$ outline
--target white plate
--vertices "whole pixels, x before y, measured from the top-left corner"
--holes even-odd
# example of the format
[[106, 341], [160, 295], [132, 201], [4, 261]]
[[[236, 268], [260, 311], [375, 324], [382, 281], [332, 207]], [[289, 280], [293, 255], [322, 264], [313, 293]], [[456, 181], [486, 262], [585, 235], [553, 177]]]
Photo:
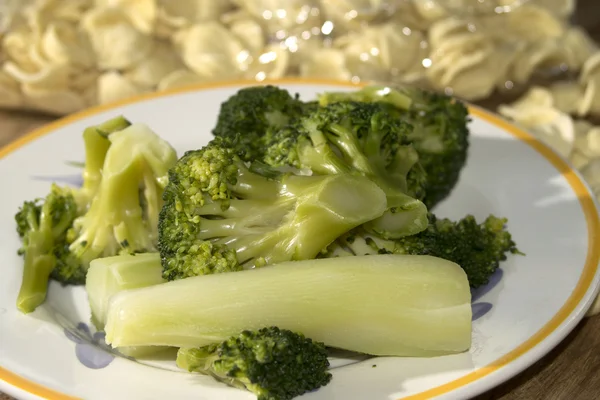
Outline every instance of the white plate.
[[[481, 219], [491, 213], [509, 218], [509, 228], [524, 256], [510, 256], [489, 286], [474, 296], [473, 347], [468, 353], [438, 358], [382, 358], [366, 360], [335, 360], [332, 383], [316, 392], [306, 395], [306, 399], [383, 399], [466, 398], [498, 385], [536, 361], [563, 339], [582, 317], [594, 298], [598, 286], [599, 228], [597, 208], [588, 189], [574, 170], [545, 146], [499, 118], [472, 107], [471, 145], [468, 163], [454, 192], [436, 211], [440, 215], [458, 218], [470, 213]], [[22, 271], [22, 260], [15, 254], [19, 244], [13, 217], [23, 200], [45, 195], [52, 179], [76, 183], [78, 170], [64, 163], [70, 160], [80, 161], [84, 158], [81, 134], [84, 128], [121, 114], [133, 121], [144, 122], [174, 145], [180, 155], [186, 150], [200, 147], [208, 141], [221, 102], [247, 83], [234, 82], [142, 96], [136, 99], [79, 113], [45, 127], [0, 151], [0, 260], [0, 389], [21, 398], [150, 399], [253, 399], [248, 393], [216, 383], [211, 378], [173, 371], [173, 363], [155, 362], [153, 367], [112, 355], [100, 346], [101, 337], [75, 327], [89, 320], [88, 304], [82, 287], [64, 288], [52, 283], [47, 303], [32, 315], [21, 315], [14, 307]], [[342, 88], [340, 83], [288, 81], [276, 82], [308, 100], [321, 91]]]

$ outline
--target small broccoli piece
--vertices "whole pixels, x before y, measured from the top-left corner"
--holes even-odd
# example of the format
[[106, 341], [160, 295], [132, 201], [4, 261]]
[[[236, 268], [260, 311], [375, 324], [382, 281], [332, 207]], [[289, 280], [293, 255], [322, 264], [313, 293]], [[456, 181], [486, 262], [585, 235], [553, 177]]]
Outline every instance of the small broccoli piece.
[[83, 136], [85, 151], [85, 161], [83, 173], [83, 184], [81, 190], [75, 192], [80, 208], [86, 210], [99, 188], [102, 176], [102, 171], [107, 152], [110, 146], [110, 141], [108, 138], [110, 134], [121, 130], [132, 124], [124, 117], [119, 116], [96, 126], [89, 127], [84, 130]]
[[330, 176], [301, 176], [290, 173], [280, 174], [263, 166], [254, 170], [241, 160], [234, 149], [225, 146], [223, 141], [216, 139], [200, 150], [188, 151], [169, 172], [169, 183], [164, 192], [164, 205], [160, 213], [158, 246], [163, 262], [165, 280], [172, 280], [220, 272], [234, 271], [283, 261], [309, 259], [317, 255], [319, 251], [348, 230], [380, 216], [386, 209], [386, 196], [377, 185], [364, 177], [345, 174]]
[[212, 132], [215, 137], [226, 139], [235, 144], [238, 154], [243, 161], [250, 161], [261, 158], [263, 149], [262, 138], [268, 130], [283, 127], [303, 111], [304, 105], [297, 96], [292, 97], [288, 91], [272, 85], [251, 87], [240, 90], [221, 105], [220, 111], [216, 125]]
[[329, 384], [332, 376], [328, 371], [329, 365], [326, 348], [322, 343], [313, 341], [301, 334], [275, 327], [268, 327], [255, 331], [244, 331], [219, 344], [215, 344], [197, 348], [183, 348], [178, 351], [177, 360], [178, 367], [188, 371], [210, 375], [222, 382], [235, 387], [248, 390], [257, 396], [257, 400], [290, 400], [305, 393]]
[[378, 254], [395, 254], [428, 255], [445, 259], [456, 263], [461, 266], [467, 275], [471, 287], [476, 288], [488, 283], [490, 276], [499, 268], [500, 262], [507, 259], [507, 254], [520, 254], [511, 235], [506, 229], [507, 219], [490, 216], [480, 225], [471, 214], [456, 222], [446, 219], [438, 219], [435, 215], [429, 214], [429, 227], [418, 234], [394, 240], [385, 240], [357, 229], [340, 238], [336, 243], [320, 253], [320, 257], [326, 257]]
[[381, 102], [391, 105], [398, 113], [398, 117], [410, 123], [414, 128], [409, 138], [419, 156], [419, 161], [427, 174], [427, 182], [425, 194], [423, 201], [430, 209], [447, 197], [458, 182], [462, 170], [466, 163], [469, 144], [468, 139], [469, 134], [468, 125], [468, 109], [463, 103], [449, 96], [442, 94], [416, 88], [394, 88], [379, 86], [370, 86], [358, 91], [348, 92], [335, 92], [325, 93], [319, 96], [320, 105], [325, 105], [337, 102], [355, 101], [370, 102]]
[[347, 173], [362, 175], [372, 180], [386, 193], [389, 210], [382, 217], [368, 223], [368, 229], [384, 237], [394, 238], [417, 233], [427, 227], [427, 209], [419, 199], [423, 196], [427, 177], [419, 162], [418, 154], [407, 139], [412, 131], [412, 126], [397, 118], [393, 118], [385, 104], [377, 103], [364, 103], [347, 101], [331, 104], [317, 109], [300, 117], [293, 123], [281, 129], [271, 137], [265, 151], [264, 162], [274, 167], [290, 166], [319, 175]]
[[43, 199], [25, 202], [16, 215], [17, 231], [22, 240], [22, 246], [17, 253], [24, 256], [24, 269], [22, 283], [17, 299], [17, 307], [21, 312], [26, 313], [32, 312], [45, 301], [50, 274], [59, 281], [67, 282], [80, 274], [78, 265], [64, 264], [62, 250], [66, 244], [66, 235], [74, 220], [77, 216], [77, 206], [70, 189], [62, 188], [54, 184], [49, 194]]
[[87, 267], [91, 261], [97, 258], [129, 253], [155, 251], [158, 234], [158, 216], [162, 203], [162, 194], [168, 180], [167, 171], [177, 160], [176, 152], [171, 146], [143, 124], [133, 124], [124, 129], [109, 135], [110, 146], [105, 157], [100, 184], [96, 194], [88, 210], [74, 221], [73, 228], [68, 232], [69, 253]]

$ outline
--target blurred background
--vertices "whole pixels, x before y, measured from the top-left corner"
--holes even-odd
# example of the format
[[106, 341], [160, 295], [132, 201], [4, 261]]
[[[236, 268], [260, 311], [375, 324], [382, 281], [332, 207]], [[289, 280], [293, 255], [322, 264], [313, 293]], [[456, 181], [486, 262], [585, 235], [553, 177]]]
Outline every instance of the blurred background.
[[211, 0], [0, 0], [0, 106], [3, 124], [26, 124], [0, 132], [0, 146], [37, 124], [90, 107], [146, 93], [202, 83], [236, 79], [261, 81], [292, 77], [421, 86], [449, 94], [494, 110], [528, 129], [574, 163], [592, 184], [592, 171], [600, 170], [600, 163], [593, 163], [600, 151], [600, 65], [600, 9], [596, 0]]
[[[66, 115], [91, 107], [142, 94], [209, 82], [238, 79], [262, 81], [289, 77], [384, 83], [392, 85], [415, 85], [455, 96], [497, 112], [525, 128], [573, 163], [600, 196], [600, 0], [16, 0], [0, 0], [0, 147], [39, 126]], [[598, 398], [591, 389], [600, 384], [600, 360], [590, 352], [600, 341], [593, 337], [594, 323], [587, 321], [563, 345], [527, 373], [495, 391], [494, 398]]]

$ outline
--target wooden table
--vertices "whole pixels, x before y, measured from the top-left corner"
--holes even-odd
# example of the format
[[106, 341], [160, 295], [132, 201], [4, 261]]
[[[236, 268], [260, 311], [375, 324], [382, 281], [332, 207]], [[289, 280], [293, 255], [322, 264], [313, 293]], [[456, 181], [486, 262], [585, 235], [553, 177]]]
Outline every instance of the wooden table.
[[[478, 397], [473, 400], [591, 400], [600, 399], [600, 315], [583, 321], [561, 344], [541, 360], [516, 377], [502, 385]], [[24, 113], [4, 112], [0, 111], [0, 147], [24, 134], [52, 120], [52, 118], [32, 115]], [[579, 0], [574, 22], [584, 27], [600, 42], [600, 0]], [[495, 98], [481, 104], [492, 109], [501, 99]], [[8, 396], [0, 393], [0, 400], [13, 400]]]

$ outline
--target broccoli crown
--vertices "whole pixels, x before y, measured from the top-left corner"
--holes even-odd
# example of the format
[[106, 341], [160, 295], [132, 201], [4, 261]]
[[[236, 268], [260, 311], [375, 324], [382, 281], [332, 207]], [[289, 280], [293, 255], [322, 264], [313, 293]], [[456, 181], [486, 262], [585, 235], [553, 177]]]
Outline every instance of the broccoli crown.
[[224, 138], [236, 143], [236, 150], [242, 160], [249, 161], [259, 158], [263, 151], [262, 138], [268, 130], [283, 127], [297, 115], [301, 114], [304, 108], [303, 102], [299, 100], [297, 95], [292, 97], [288, 91], [272, 85], [257, 86], [241, 89], [221, 105], [217, 122], [212, 132], [214, 136]]
[[67, 233], [76, 217], [78, 208], [74, 197], [70, 189], [52, 185], [51, 191], [45, 198], [25, 202], [16, 215], [17, 232], [22, 239], [22, 247], [18, 250], [19, 254], [24, 256], [24, 270], [22, 283], [17, 302], [18, 307], [23, 313], [31, 312], [45, 300], [48, 282], [50, 276], [63, 283], [70, 283], [73, 277], [81, 274], [80, 266], [76, 263], [67, 267], [62, 264], [67, 257], [63, 254], [63, 250], [67, 244]]
[[469, 215], [457, 222], [446, 219], [438, 219], [431, 214], [429, 228], [415, 236], [402, 238], [396, 242], [396, 252], [437, 256], [455, 262], [465, 270], [471, 286], [476, 287], [486, 284], [491, 276], [499, 266], [500, 262], [506, 260], [506, 253], [517, 253], [518, 251], [510, 233], [505, 229], [506, 219], [489, 216], [482, 224], [478, 224], [475, 218]]
[[245, 331], [221, 343], [198, 348], [179, 349], [177, 357], [177, 366], [186, 370], [211, 375], [219, 380], [239, 388], [245, 388], [256, 395], [259, 400], [288, 400], [328, 384], [332, 376], [328, 371], [329, 365], [326, 348], [322, 343], [313, 341], [299, 333], [268, 326], [257, 331]]
[[448, 196], [459, 181], [460, 174], [466, 163], [469, 144], [468, 115], [468, 109], [463, 103], [451, 97], [438, 93], [426, 91], [412, 91], [419, 94], [418, 101], [414, 101], [408, 112], [408, 120], [413, 124], [414, 130], [410, 137], [411, 141], [418, 153], [420, 162], [427, 174], [426, 194], [423, 201], [430, 209]]
[[382, 188], [387, 196], [389, 211], [384, 217], [370, 225], [372, 229], [387, 237], [397, 237], [418, 232], [426, 227], [426, 207], [419, 199], [425, 195], [426, 173], [420, 164], [418, 155], [409, 140], [413, 127], [397, 116], [393, 109], [382, 103], [372, 103], [349, 101], [332, 103], [304, 114], [293, 123], [270, 135], [265, 151], [264, 162], [275, 167], [290, 166], [301, 169], [308, 169], [314, 174], [335, 174], [346, 173], [359, 174], [370, 179]]
[[319, 96], [319, 102], [322, 106], [338, 102], [358, 101], [365, 102], [378, 102], [387, 104], [391, 109], [395, 109], [397, 118], [407, 121], [413, 126], [413, 130], [408, 136], [408, 142], [412, 143], [419, 156], [419, 161], [427, 175], [426, 188], [423, 200], [429, 209], [448, 196], [459, 180], [460, 174], [466, 162], [469, 144], [468, 115], [468, 109], [463, 103], [447, 95], [416, 88], [393, 88], [378, 86], [370, 86], [358, 91], [325, 93]]
[[496, 271], [501, 261], [507, 260], [507, 253], [518, 254], [519, 252], [511, 235], [506, 229], [507, 219], [491, 215], [480, 225], [473, 216], [469, 215], [456, 222], [446, 219], [438, 219], [434, 214], [429, 214], [429, 224], [427, 229], [415, 235], [409, 236], [394, 240], [388, 240], [356, 230], [340, 238], [335, 245], [329, 247], [320, 253], [320, 257], [347, 256], [369, 254], [395, 254], [428, 255], [445, 259], [454, 262], [462, 267], [467, 275], [470, 285], [474, 288], [487, 284], [491, 275]]
[[187, 152], [169, 172], [169, 182], [163, 195], [164, 203], [159, 216], [159, 236], [158, 247], [163, 263], [165, 279], [170, 280], [217, 272], [238, 271], [246, 267], [256, 267], [283, 261], [313, 258], [317, 253], [343, 233], [382, 214], [386, 206], [385, 194], [369, 179], [346, 174], [333, 176], [304, 176], [274, 171], [264, 164], [255, 169], [243, 162], [234, 148], [227, 147], [227, 141], [217, 139], [201, 149]]

